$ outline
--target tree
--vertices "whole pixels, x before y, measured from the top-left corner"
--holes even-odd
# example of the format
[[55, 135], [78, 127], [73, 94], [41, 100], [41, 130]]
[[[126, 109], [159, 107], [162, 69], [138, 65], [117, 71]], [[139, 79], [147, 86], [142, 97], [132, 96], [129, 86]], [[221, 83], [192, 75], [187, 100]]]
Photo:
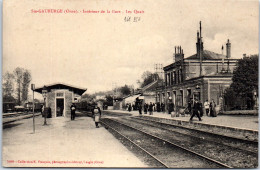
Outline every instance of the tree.
[[103, 103], [108, 106], [113, 106], [113, 97], [110, 95], [106, 95], [106, 101]]
[[89, 103], [93, 103], [95, 98], [97, 97], [93, 94], [92, 95], [90, 94], [85, 93], [87, 94], [82, 95], [81, 100], [84, 101], [88, 102]]
[[26, 101], [28, 98], [28, 91], [31, 80], [31, 75], [29, 71], [27, 70], [25, 70], [23, 74], [22, 89], [22, 101]]
[[148, 71], [146, 71], [142, 74], [142, 78], [141, 87], [143, 87], [153, 82], [159, 78], [158, 74], [156, 73], [152, 73]]
[[242, 59], [238, 60], [237, 67], [234, 71], [232, 81], [233, 81], [231, 85], [229, 90], [227, 91], [226, 95], [231, 95], [235, 96], [235, 100], [243, 99], [244, 102], [240, 103], [240, 105], [246, 101], [247, 109], [252, 109], [254, 104], [253, 93], [254, 89], [257, 93], [258, 91], [258, 55], [252, 55], [250, 56], [245, 57]]
[[6, 72], [3, 77], [3, 82], [2, 86], [3, 92], [3, 98], [6, 99], [15, 99], [13, 98], [14, 86], [14, 75], [12, 73]]
[[18, 67], [14, 70], [14, 74], [16, 83], [16, 87], [17, 101], [20, 106], [21, 103], [21, 89], [22, 83], [23, 69]]
[[120, 86], [120, 91], [124, 97], [125, 96], [132, 94], [131, 93], [131, 89], [126, 85], [121, 87]]
[[17, 67], [13, 72], [16, 84], [16, 88], [17, 100], [18, 104], [20, 105], [22, 101], [24, 101], [28, 99], [28, 93], [29, 85], [31, 81], [31, 75], [29, 71], [19, 67]]
[[253, 90], [259, 91], [258, 90], [258, 55], [252, 55], [249, 57], [245, 57], [242, 59], [238, 60], [238, 64], [236, 69], [234, 71], [231, 87], [237, 95], [239, 95], [243, 97], [247, 97], [250, 92], [251, 94]]

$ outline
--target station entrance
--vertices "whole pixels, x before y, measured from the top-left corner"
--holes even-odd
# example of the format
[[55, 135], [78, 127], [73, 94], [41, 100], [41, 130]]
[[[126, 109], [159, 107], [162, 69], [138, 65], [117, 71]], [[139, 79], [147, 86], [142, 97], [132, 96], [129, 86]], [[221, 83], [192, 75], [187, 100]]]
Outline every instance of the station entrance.
[[56, 99], [56, 117], [64, 116], [64, 98], [59, 98], [61, 99]]

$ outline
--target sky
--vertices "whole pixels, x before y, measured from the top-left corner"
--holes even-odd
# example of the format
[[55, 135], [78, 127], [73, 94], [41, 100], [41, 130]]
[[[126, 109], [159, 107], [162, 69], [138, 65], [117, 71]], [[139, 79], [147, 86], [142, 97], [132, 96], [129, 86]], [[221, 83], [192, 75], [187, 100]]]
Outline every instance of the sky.
[[[242, 54], [258, 54], [258, 0], [253, 0], [161, 0], [127, 0], [123, 1], [117, 0], [44, 0], [40, 1], [32, 0], [6, 0], [3, 4], [3, 73], [13, 71], [17, 66], [30, 70], [32, 77], [32, 82], [38, 87], [58, 82], [62, 82], [84, 88], [90, 93], [112, 89], [115, 83], [118, 87], [124, 84], [138, 86], [137, 81], [144, 71], [154, 71], [154, 64], [161, 64], [165, 66], [173, 62], [174, 46], [182, 46], [185, 56], [188, 57], [196, 52], [196, 34], [199, 29], [199, 21], [202, 21], [202, 35], [205, 49], [221, 54], [221, 46], [229, 39], [231, 43], [231, 58], [242, 58]], [[35, 10], [44, 9], [59, 9], [72, 11], [77, 9], [78, 13], [32, 13], [31, 9]], [[105, 11], [105, 13], [82, 13], [88, 10]], [[131, 17], [130, 21], [126, 22], [124, 17]], [[143, 11], [135, 15], [134, 10]], [[120, 11], [120, 13], [112, 13], [113, 10]], [[134, 17], [139, 20], [133, 23]], [[132, 11], [131, 15], [125, 12]]]

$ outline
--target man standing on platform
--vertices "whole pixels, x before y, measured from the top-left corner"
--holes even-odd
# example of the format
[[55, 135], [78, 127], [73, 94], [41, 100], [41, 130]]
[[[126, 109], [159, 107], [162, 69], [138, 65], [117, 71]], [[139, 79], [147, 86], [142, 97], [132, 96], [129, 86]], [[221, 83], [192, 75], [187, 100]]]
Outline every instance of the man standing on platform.
[[172, 101], [169, 103], [168, 112], [168, 114], [171, 114], [172, 111], [174, 111], [174, 105]]
[[197, 100], [196, 98], [194, 103], [192, 117], [191, 115], [190, 121], [192, 121], [193, 117], [196, 115], [198, 117], [199, 121], [203, 121], [202, 120], [200, 116], [199, 111], [201, 110], [200, 107], [200, 103], [198, 102], [198, 98]]
[[74, 103], [73, 102], [70, 108], [71, 110], [71, 120], [74, 120], [75, 118], [76, 107]]
[[150, 115], [154, 114], [153, 113], [153, 105], [151, 101], [148, 109]]
[[205, 112], [206, 110], [206, 115], [209, 116], [209, 108], [210, 104], [207, 99], [204, 104]]
[[139, 103], [138, 105], [139, 115], [142, 115], [142, 103]]

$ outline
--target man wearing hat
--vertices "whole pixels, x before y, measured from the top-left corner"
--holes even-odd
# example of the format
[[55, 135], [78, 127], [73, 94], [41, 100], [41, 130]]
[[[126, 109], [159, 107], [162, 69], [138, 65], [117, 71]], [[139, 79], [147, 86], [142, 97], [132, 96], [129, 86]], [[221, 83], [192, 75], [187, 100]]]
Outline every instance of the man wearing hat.
[[74, 103], [73, 102], [70, 108], [71, 110], [71, 120], [74, 120], [75, 118], [76, 107]]
[[193, 107], [193, 111], [192, 115], [190, 119], [191, 122], [193, 118], [195, 115], [198, 117], [199, 121], [203, 121], [202, 120], [200, 116], [199, 111], [201, 110], [200, 106], [201, 108], [200, 102], [199, 104], [198, 99], [195, 99]]

